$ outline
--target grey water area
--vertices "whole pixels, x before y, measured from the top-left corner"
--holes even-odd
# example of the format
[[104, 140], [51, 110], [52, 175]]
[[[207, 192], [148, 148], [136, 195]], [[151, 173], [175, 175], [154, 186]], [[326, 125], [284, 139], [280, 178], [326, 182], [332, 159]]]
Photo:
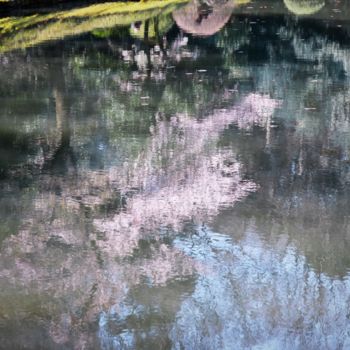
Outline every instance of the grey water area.
[[147, 35], [136, 33], [146, 27], [143, 22], [69, 36], [9, 50], [0, 52], [0, 349], [172, 349], [199, 350], [350, 349], [350, 21], [350, 14], [343, 9], [341, 23], [332, 19], [338, 2], [328, 2], [321, 16], [266, 13], [256, 0], [254, 8], [247, 4], [244, 11], [223, 16], [217, 8], [195, 13], [196, 19], [183, 7], [175, 14], [166, 14], [167, 30], [153, 35], [149, 21]]

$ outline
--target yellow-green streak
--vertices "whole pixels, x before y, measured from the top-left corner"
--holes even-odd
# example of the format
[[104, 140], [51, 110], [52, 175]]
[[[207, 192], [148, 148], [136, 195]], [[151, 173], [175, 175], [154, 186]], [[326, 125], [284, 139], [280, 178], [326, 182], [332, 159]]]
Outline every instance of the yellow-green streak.
[[16, 49], [22, 49], [39, 44], [43, 42], [63, 38], [69, 36], [85, 33], [100, 28], [108, 28], [120, 25], [128, 25], [136, 21], [143, 21], [165, 12], [169, 13], [189, 0], [153, 0], [149, 1], [126, 3], [118, 3], [116, 2], [104, 3], [67, 11], [63, 11], [42, 15], [34, 15], [23, 17], [11, 17], [0, 19], [0, 52], [4, 52]]

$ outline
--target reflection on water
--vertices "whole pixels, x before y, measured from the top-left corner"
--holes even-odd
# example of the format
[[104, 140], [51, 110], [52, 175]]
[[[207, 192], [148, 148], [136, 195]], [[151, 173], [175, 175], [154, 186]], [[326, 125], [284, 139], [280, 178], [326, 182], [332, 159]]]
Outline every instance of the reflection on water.
[[285, 5], [290, 12], [297, 15], [311, 15], [319, 12], [325, 5], [325, 1], [323, 0], [304, 1], [296, 0], [284, 0]]
[[334, 280], [323, 274], [318, 274], [309, 267], [305, 258], [297, 253], [294, 247], [286, 243], [286, 237], [281, 236], [272, 247], [267, 246], [254, 231], [253, 227], [248, 226], [243, 239], [237, 245], [229, 241], [226, 236], [208, 231], [200, 232], [198, 237], [205, 236], [205, 240], [199, 238], [195, 249], [189, 249], [189, 242], [179, 242], [183, 249], [209, 266], [207, 272], [199, 277], [194, 292], [184, 300], [177, 315], [177, 319], [171, 330], [171, 338], [175, 347], [212, 349], [217, 348], [227, 349], [238, 348], [268, 349], [325, 348], [348, 348], [349, 316], [349, 281]]
[[173, 12], [173, 17], [177, 25], [183, 30], [188, 33], [199, 36], [209, 36], [214, 34], [220, 30], [229, 20], [233, 11], [234, 3], [232, 2], [219, 2], [211, 4], [211, 3], [192, 1], [185, 6]]
[[[113, 3], [45, 13], [0, 18], [0, 149], [0, 349], [282, 349], [346, 349], [350, 347], [349, 310], [349, 208], [350, 203], [349, 52], [348, 22], [344, 21], [344, 4], [306, 1], [250, 3], [236, 2], [144, 3], [138, 12], [129, 3], [117, 8]], [[287, 9], [301, 18], [286, 17]]]

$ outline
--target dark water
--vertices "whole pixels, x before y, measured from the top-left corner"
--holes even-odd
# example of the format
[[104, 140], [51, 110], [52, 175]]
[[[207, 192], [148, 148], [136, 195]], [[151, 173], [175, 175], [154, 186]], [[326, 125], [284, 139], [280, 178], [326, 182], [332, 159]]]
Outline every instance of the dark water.
[[350, 25], [346, 2], [321, 2], [304, 0], [295, 12], [303, 5], [306, 16], [296, 17], [280, 2], [255, 2], [231, 8], [227, 3], [203, 5], [192, 4], [124, 26], [91, 28], [76, 35], [56, 32], [56, 41], [43, 39], [44, 25], [0, 36], [0, 238], [0, 349], [7, 349], [306, 349], [350, 349], [350, 76]]

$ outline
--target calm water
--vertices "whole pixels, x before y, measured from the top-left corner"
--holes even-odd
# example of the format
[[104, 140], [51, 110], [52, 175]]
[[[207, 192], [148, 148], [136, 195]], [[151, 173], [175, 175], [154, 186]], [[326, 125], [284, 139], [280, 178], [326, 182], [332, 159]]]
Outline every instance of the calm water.
[[[59, 20], [47, 18], [48, 12], [31, 10], [23, 14], [6, 14], [0, 21], [0, 349], [209, 349], [260, 349], [350, 349], [350, 24], [346, 1], [286, 1], [287, 7], [280, 1], [239, 4], [171, 4], [165, 8], [135, 15], [87, 17], [71, 26], [61, 15], [72, 10], [63, 8]], [[42, 16], [42, 23], [22, 24]], [[113, 20], [125, 19], [124, 27]]]

